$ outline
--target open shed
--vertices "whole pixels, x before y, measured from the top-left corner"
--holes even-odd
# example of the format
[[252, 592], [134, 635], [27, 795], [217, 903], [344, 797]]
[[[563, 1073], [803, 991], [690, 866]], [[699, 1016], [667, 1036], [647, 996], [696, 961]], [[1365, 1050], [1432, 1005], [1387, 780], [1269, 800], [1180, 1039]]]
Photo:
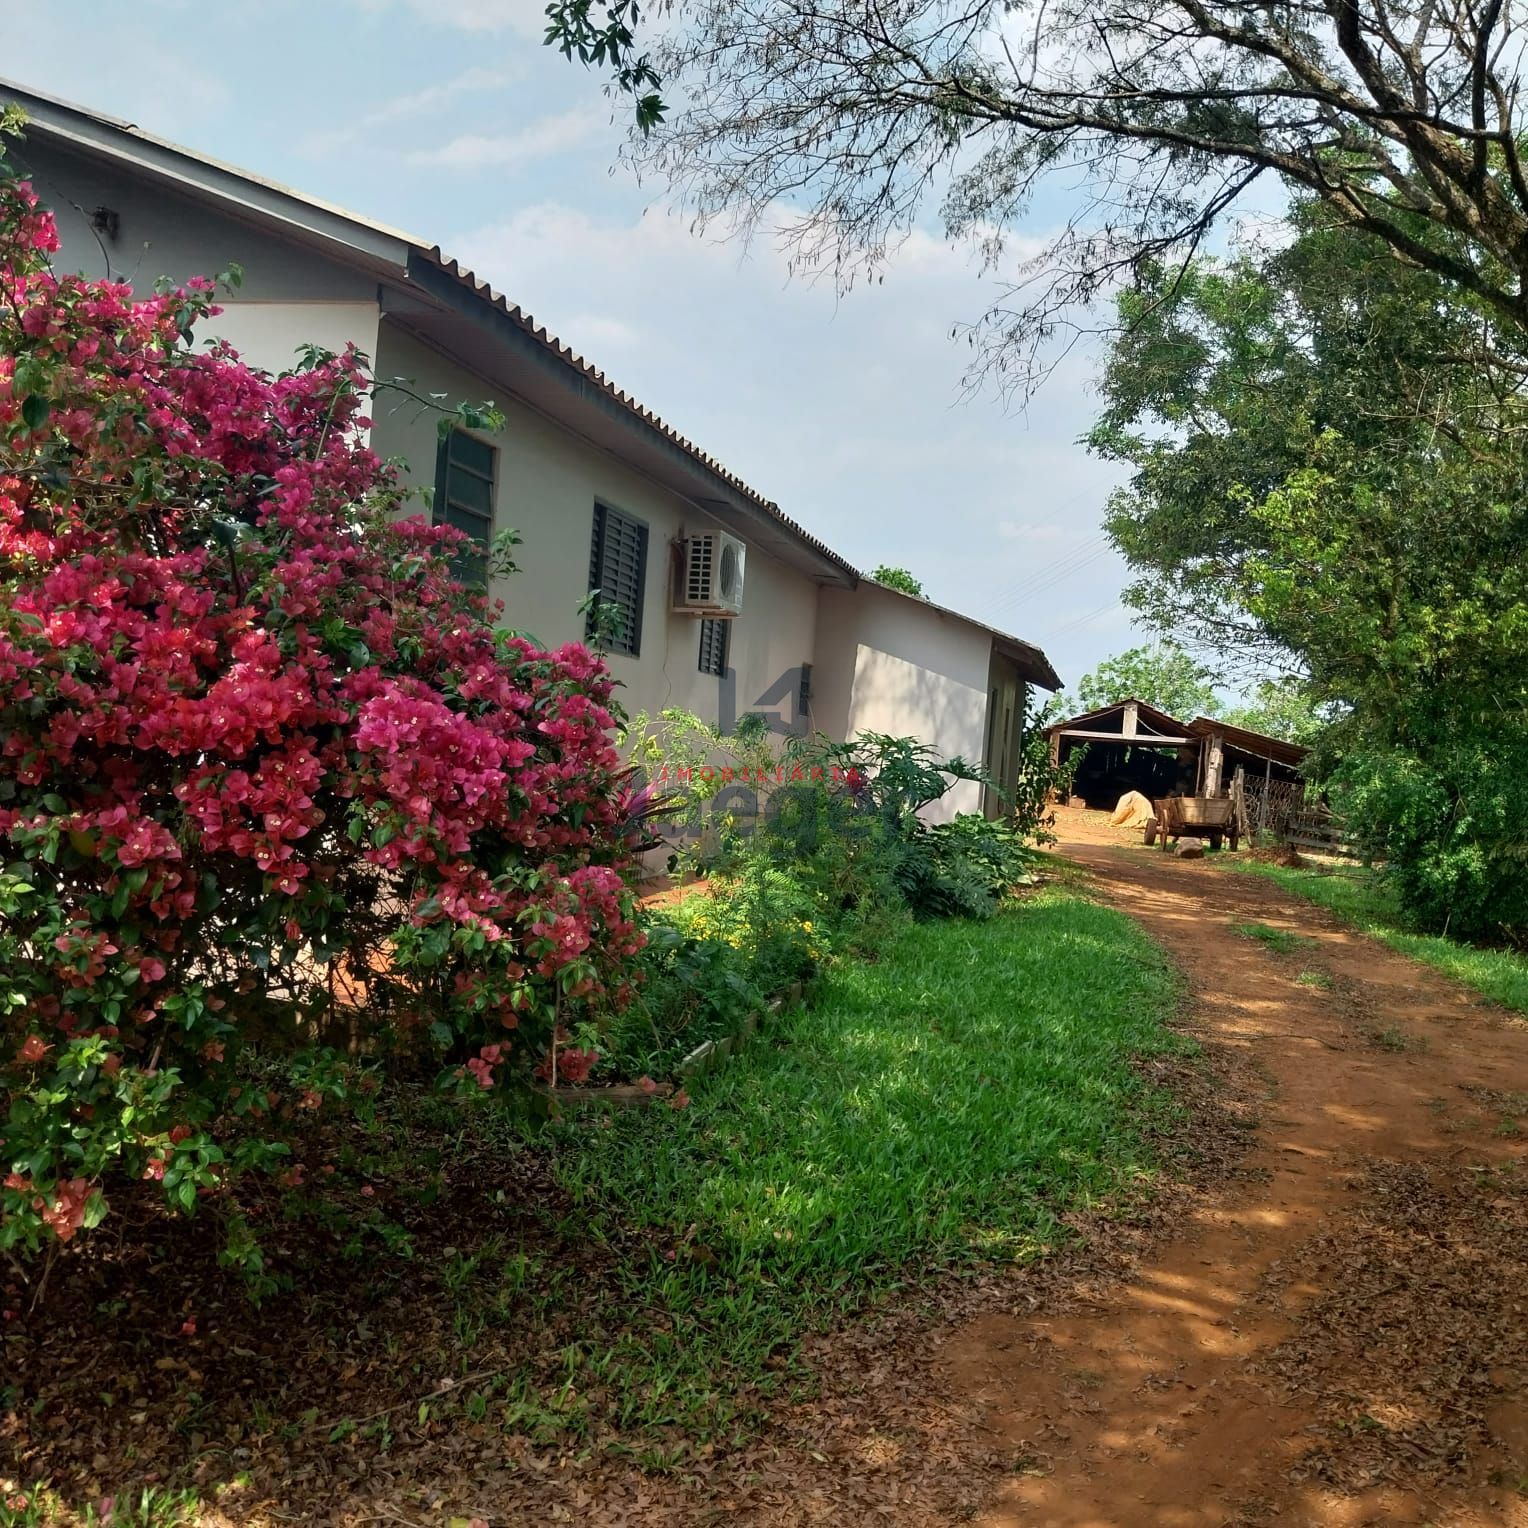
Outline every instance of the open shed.
[[1056, 723], [1047, 729], [1052, 761], [1063, 762], [1079, 748], [1087, 747], [1072, 788], [1091, 808], [1112, 809], [1122, 795], [1134, 789], [1152, 800], [1177, 792], [1193, 792], [1198, 777], [1201, 740], [1184, 723], [1144, 701], [1132, 698]]
[[1308, 748], [1205, 716], [1186, 723], [1140, 699], [1130, 698], [1053, 724], [1048, 730], [1052, 761], [1063, 762], [1077, 749], [1087, 747], [1072, 789], [1091, 808], [1112, 809], [1122, 795], [1134, 789], [1153, 801], [1172, 794], [1224, 796], [1241, 769], [1252, 821], [1285, 816], [1304, 790], [1299, 772]]
[[1304, 746], [1202, 716], [1189, 723], [1188, 730], [1200, 742], [1196, 795], [1219, 796], [1227, 793], [1240, 770], [1248, 823], [1253, 827], [1282, 832], [1304, 799], [1304, 783], [1299, 769], [1310, 750]]

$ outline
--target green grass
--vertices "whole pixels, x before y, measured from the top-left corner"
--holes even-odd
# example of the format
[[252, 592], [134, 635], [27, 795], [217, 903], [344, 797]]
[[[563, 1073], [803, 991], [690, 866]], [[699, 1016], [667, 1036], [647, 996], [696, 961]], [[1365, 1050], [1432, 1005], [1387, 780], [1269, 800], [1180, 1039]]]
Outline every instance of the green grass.
[[1309, 944], [1309, 940], [1301, 936], [1260, 923], [1234, 924], [1235, 931], [1245, 937], [1261, 943], [1276, 954], [1291, 954]]
[[1220, 862], [1235, 871], [1263, 876], [1288, 891], [1323, 907], [1399, 952], [1438, 970], [1509, 1009], [1528, 1015], [1528, 956], [1514, 951], [1477, 947], [1436, 935], [1411, 932], [1392, 892], [1374, 872], [1359, 868], [1332, 871], [1300, 869], [1229, 857]]
[[[346, 1230], [294, 1234], [287, 1257], [303, 1329], [303, 1363], [265, 1365], [263, 1387], [202, 1381], [207, 1395], [129, 1380], [157, 1349], [112, 1327], [102, 1369], [145, 1398], [146, 1436], [177, 1437], [152, 1454], [155, 1484], [122, 1491], [119, 1520], [147, 1528], [175, 1528], [195, 1506], [181, 1468], [196, 1454], [188, 1428], [301, 1458], [385, 1456], [398, 1446], [416, 1460], [427, 1439], [480, 1428], [570, 1455], [604, 1449], [657, 1473], [691, 1468], [707, 1446], [727, 1447], [753, 1436], [774, 1402], [808, 1394], [832, 1366], [853, 1368], [866, 1348], [898, 1341], [907, 1321], [933, 1313], [946, 1281], [991, 1265], [1034, 1257], [1076, 1235], [1065, 1216], [1089, 1207], [1111, 1214], [1149, 1194], [1177, 1102], [1133, 1065], [1134, 1058], [1192, 1051], [1167, 1025], [1179, 987], [1162, 954], [1126, 916], [1095, 903], [1059, 878], [986, 922], [897, 923], [876, 961], [839, 960], [822, 978], [811, 1007], [779, 1018], [722, 1068], [694, 1081], [688, 1107], [581, 1113], [548, 1125], [484, 1103], [464, 1116], [458, 1103], [428, 1089], [340, 1136], [340, 1165], [386, 1187], [388, 1223], [407, 1228], [408, 1256], [333, 1253]], [[263, 1342], [271, 1318], [227, 1293], [211, 1259], [194, 1305], [234, 1350]], [[112, 1396], [59, 1398], [34, 1374], [25, 1393], [6, 1376], [0, 1409], [70, 1404], [79, 1439], [107, 1435], [120, 1419]], [[90, 1520], [42, 1489], [8, 1507], [0, 1488], [0, 1528]], [[802, 1342], [850, 1314], [863, 1323], [846, 1358]], [[359, 1377], [351, 1358], [359, 1341], [378, 1359]]]
[[1063, 1240], [1062, 1212], [1105, 1202], [1152, 1176], [1148, 1123], [1171, 1103], [1142, 1084], [1130, 1058], [1187, 1046], [1164, 1027], [1177, 985], [1161, 954], [1125, 916], [1065, 891], [1051, 891], [983, 923], [908, 924], [878, 963], [842, 962], [826, 979], [817, 1001], [695, 1088], [694, 1101], [679, 1113], [660, 1107], [556, 1127], [558, 1179], [588, 1212], [593, 1233], [619, 1250], [608, 1301], [648, 1315], [589, 1356], [579, 1383], [621, 1399], [619, 1422], [711, 1435], [744, 1418], [751, 1401], [802, 1376], [791, 1357], [798, 1337], [871, 1298], [943, 1267], [1030, 1257]]

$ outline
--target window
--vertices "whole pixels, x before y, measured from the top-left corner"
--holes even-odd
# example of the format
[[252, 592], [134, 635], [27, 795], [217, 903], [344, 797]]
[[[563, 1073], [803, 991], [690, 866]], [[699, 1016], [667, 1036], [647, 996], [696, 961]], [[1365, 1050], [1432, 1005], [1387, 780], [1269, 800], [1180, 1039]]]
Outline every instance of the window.
[[704, 618], [699, 622], [699, 672], [722, 677], [727, 670], [728, 641], [730, 622], [724, 619]]
[[453, 560], [453, 570], [464, 584], [486, 588], [488, 573], [488, 554], [493, 535], [495, 448], [458, 429], [439, 444], [433, 522], [452, 526], [472, 537], [473, 547], [464, 547]]
[[[595, 503], [590, 568], [590, 591], [598, 593], [600, 605], [614, 609], [610, 624], [603, 633], [604, 643], [611, 651], [639, 655], [648, 539], [647, 525], [605, 505]], [[591, 641], [601, 636], [597, 611], [591, 608], [586, 635]]]

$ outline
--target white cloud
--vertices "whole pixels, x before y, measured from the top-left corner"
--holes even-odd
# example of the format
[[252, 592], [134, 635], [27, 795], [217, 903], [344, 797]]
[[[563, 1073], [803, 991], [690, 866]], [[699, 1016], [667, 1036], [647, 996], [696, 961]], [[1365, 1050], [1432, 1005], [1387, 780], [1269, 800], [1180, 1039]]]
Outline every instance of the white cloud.
[[453, 106], [465, 96], [502, 90], [519, 79], [524, 71], [516, 67], [492, 67], [476, 66], [461, 72], [449, 80], [390, 98], [371, 110], [357, 116], [341, 127], [312, 134], [303, 141], [304, 151], [315, 156], [328, 155], [368, 138], [377, 130], [402, 122], [438, 113]]
[[1004, 540], [1025, 542], [1030, 544], [1055, 542], [1064, 539], [1074, 539], [1077, 533], [1075, 528], [1052, 522], [1030, 522], [1013, 519], [1005, 519], [998, 522], [995, 528], [997, 535]]
[[471, 33], [511, 31], [540, 39], [546, 28], [546, 0], [357, 0], [362, 9], [374, 12], [386, 11], [398, 3], [432, 26], [447, 26]]
[[[22, 85], [126, 120], [148, 132], [182, 142], [194, 137], [196, 124], [227, 106], [231, 93], [217, 72], [194, 64], [194, 53], [183, 53], [166, 43], [164, 34], [111, 17], [97, 17], [88, 25], [67, 26], [62, 18], [18, 9], [12, 18], [0, 6], [0, 22], [11, 21], [6, 29], [4, 75]], [[177, 88], [164, 89], [164, 79], [174, 76]]]
[[412, 165], [468, 171], [496, 168], [515, 168], [567, 151], [585, 142], [603, 127], [602, 119], [595, 113], [581, 108], [542, 119], [516, 131], [500, 134], [463, 134], [436, 148], [417, 150], [406, 157]]

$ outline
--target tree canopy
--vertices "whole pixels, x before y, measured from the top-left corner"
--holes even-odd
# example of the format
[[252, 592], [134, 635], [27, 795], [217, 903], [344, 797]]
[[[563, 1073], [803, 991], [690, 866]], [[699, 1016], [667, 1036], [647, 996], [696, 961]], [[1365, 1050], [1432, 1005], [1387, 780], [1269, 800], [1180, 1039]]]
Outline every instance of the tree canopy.
[[[796, 258], [847, 280], [878, 262], [936, 201], [950, 235], [975, 237], [995, 265], [1016, 254], [1012, 282], [983, 325], [981, 354], [1019, 387], [1037, 379], [1036, 353], [1066, 315], [1151, 261], [1174, 267], [1193, 257], [1217, 223], [1266, 179], [1325, 201], [1349, 224], [1519, 328], [1528, 320], [1528, 173], [1523, 164], [1512, 9], [1496, 1], [1446, 0], [1424, 6], [1389, 0], [1264, 4], [1243, 0], [1062, 0], [902, 0], [891, 6], [852, 0], [681, 0], [651, 55], [637, 53], [626, 4], [609, 4], [608, 26], [590, 22], [588, 0], [553, 0], [550, 37], [567, 51], [570, 34], [641, 101], [662, 87], [680, 104], [664, 122], [649, 98], [633, 152], [681, 190], [702, 220], [786, 221]], [[1069, 208], [1056, 218], [1043, 196], [1064, 187]], [[1027, 235], [1039, 222], [1054, 230], [1037, 248]]]
[[1200, 715], [1215, 715], [1219, 708], [1211, 671], [1174, 642], [1164, 641], [1151, 646], [1140, 646], [1105, 660], [1078, 682], [1078, 703], [1082, 710], [1097, 710], [1129, 697], [1139, 699], [1185, 721]]
[[1308, 684], [1296, 679], [1262, 679], [1255, 686], [1249, 699], [1227, 707], [1220, 713], [1221, 719], [1232, 725], [1279, 739], [1309, 745], [1317, 741], [1330, 723], [1330, 715], [1316, 704]]
[[1126, 597], [1155, 624], [1263, 668], [1299, 674], [1320, 714], [1336, 717], [1325, 754], [1341, 761], [1330, 781], [1374, 853], [1388, 859], [1411, 908], [1432, 925], [1499, 935], [1528, 927], [1528, 467], [1524, 335], [1436, 273], [1408, 265], [1318, 202], [1296, 208], [1287, 245], [1276, 252], [1144, 271], [1140, 290], [1122, 298], [1124, 326], [1108, 360], [1094, 448], [1134, 473], [1110, 504], [1106, 527], [1137, 573]]
[[870, 575], [875, 581], [883, 585], [917, 597], [924, 597], [924, 586], [909, 570], [884, 564], [877, 567]]
[[1319, 205], [1305, 205], [1293, 219], [1294, 242], [1274, 254], [1144, 273], [1142, 290], [1121, 300], [1125, 324], [1102, 379], [1105, 410], [1090, 439], [1095, 451], [1135, 471], [1108, 507], [1106, 526], [1138, 575], [1126, 597], [1157, 625], [1265, 668], [1302, 670], [1322, 698], [1369, 705], [1403, 734], [1410, 705], [1421, 694], [1467, 684], [1481, 705], [1496, 704], [1504, 682], [1518, 704], [1524, 699], [1525, 542], [1524, 349], [1515, 331], [1491, 324], [1438, 277], [1398, 262], [1381, 243], [1339, 223]]

